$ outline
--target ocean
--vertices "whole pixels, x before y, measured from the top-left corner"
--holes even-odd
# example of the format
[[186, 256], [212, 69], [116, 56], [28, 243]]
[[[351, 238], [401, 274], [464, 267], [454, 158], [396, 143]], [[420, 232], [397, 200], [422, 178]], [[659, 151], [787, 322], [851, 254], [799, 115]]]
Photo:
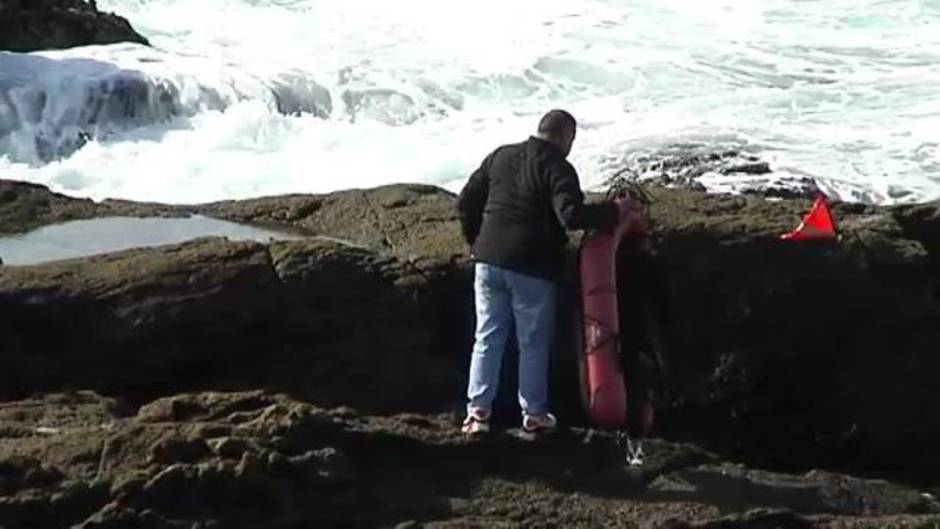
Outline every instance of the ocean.
[[190, 203], [288, 193], [321, 192], [399, 182], [431, 183], [457, 191], [482, 158], [498, 144], [524, 140], [547, 109], [566, 108], [579, 120], [580, 130], [571, 158], [586, 188], [595, 189], [624, 167], [678, 145], [746, 152], [768, 162], [772, 172], [764, 175], [705, 174], [701, 180], [710, 190], [736, 192], [742, 181], [810, 178], [834, 198], [880, 204], [909, 203], [940, 199], [940, 0], [478, 0], [473, 2], [413, 0], [98, 0], [98, 8], [125, 16], [154, 46], [121, 44], [22, 54], [0, 53], [0, 178], [33, 181], [74, 196]]

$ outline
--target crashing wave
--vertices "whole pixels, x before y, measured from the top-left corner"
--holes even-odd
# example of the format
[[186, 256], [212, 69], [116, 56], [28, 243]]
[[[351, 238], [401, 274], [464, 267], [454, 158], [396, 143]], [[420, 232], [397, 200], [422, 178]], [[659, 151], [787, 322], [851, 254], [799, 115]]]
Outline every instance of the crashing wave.
[[5, 153], [12, 161], [36, 164], [67, 157], [91, 140], [104, 140], [114, 133], [171, 121], [175, 118], [192, 116], [203, 111], [224, 110], [236, 102], [248, 99], [262, 100], [272, 110], [286, 115], [309, 114], [328, 118], [332, 111], [332, 100], [328, 90], [298, 72], [288, 72], [264, 79], [197, 59], [173, 57], [174, 69], [169, 69], [157, 50], [122, 45], [121, 62], [70, 57], [67, 52], [51, 52], [47, 54], [0, 53], [0, 153]]

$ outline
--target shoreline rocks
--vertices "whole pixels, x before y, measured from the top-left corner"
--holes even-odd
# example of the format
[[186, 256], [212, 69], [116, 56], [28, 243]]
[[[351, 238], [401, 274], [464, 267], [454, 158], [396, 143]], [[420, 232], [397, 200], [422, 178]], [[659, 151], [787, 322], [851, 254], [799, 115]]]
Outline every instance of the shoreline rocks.
[[[230, 393], [198, 392], [159, 399], [134, 410], [90, 392], [54, 394], [23, 401], [0, 404], [0, 424], [4, 427], [0, 453], [0, 523], [9, 528], [34, 526], [95, 528], [108, 527], [191, 527], [195, 522], [229, 528], [348, 527], [637, 527], [877, 527], [888, 522], [925, 528], [940, 521], [940, 504], [912, 487], [824, 472], [788, 475], [733, 465], [693, 446], [652, 439], [647, 444], [650, 456], [643, 469], [628, 469], [611, 436], [596, 435], [587, 443], [581, 430], [564, 431], [533, 444], [499, 432], [480, 442], [466, 439], [456, 431], [457, 414], [368, 416], [345, 408], [320, 408], [280, 394], [255, 391]], [[37, 436], [38, 424], [47, 432]]]
[[121, 42], [132, 42], [149, 46], [148, 40], [133, 29], [127, 20], [117, 15], [99, 11], [94, 1], [80, 0], [0, 0], [0, 50], [19, 52], [28, 52], [49, 49], [57, 49], [96, 44], [109, 44]]
[[[450, 193], [429, 186], [397, 185], [319, 195], [296, 195], [188, 206], [81, 201], [54, 194], [39, 186], [0, 181], [0, 232], [12, 233], [67, 219], [117, 215], [177, 215], [193, 213], [304, 232], [310, 238], [265, 244], [209, 239], [29, 267], [0, 267], [0, 346], [6, 354], [0, 385], [7, 400], [73, 388], [95, 390], [131, 406], [188, 392], [271, 390], [325, 409], [347, 406], [349, 416], [408, 415], [396, 428], [419, 428], [459, 408], [472, 327], [471, 274]], [[674, 475], [660, 485], [668, 489], [721, 478], [732, 488], [754, 476], [721, 466], [730, 461], [796, 475], [797, 488], [779, 497], [803, 497], [829, 474], [804, 475], [815, 468], [936, 487], [940, 460], [932, 455], [940, 419], [925, 411], [939, 396], [932, 378], [940, 366], [934, 352], [938, 342], [940, 226], [937, 204], [891, 208], [836, 204], [842, 240], [830, 243], [794, 244], [776, 238], [793, 227], [811, 203], [807, 200], [764, 201], [760, 197], [712, 195], [682, 189], [650, 189], [659, 265], [664, 281], [659, 289], [661, 345], [670, 368], [659, 405], [660, 435], [706, 448], [714, 455], [693, 460], [709, 467]], [[563, 325], [553, 369], [555, 405], [568, 425], [581, 421], [569, 328]], [[209, 453], [231, 457], [254, 446], [218, 428], [194, 445], [185, 439], [165, 442], [156, 461], [163, 466], [182, 453], [185, 466]], [[762, 526], [749, 517], [802, 527], [828, 526], [800, 514], [738, 512], [721, 525], [716, 511], [704, 509], [671, 526]], [[505, 454], [486, 470], [471, 495], [475, 505], [499, 504], [499, 493], [538, 494], [490, 481], [503, 472]], [[448, 518], [438, 498], [407, 511], [396, 522]], [[168, 407], [182, 424], [201, 423], [202, 407], [184, 399]], [[606, 478], [594, 473], [583, 486], [608, 478], [619, 502], [635, 498], [622, 475]], [[461, 515], [469, 528], [524, 513], [485, 514]], [[431, 454], [435, 443], [454, 424], [423, 436], [414, 454]], [[361, 442], [385, 435], [369, 418]], [[207, 469], [174, 470], [183, 484]], [[560, 499], [565, 509], [609, 509]], [[565, 302], [560, 317], [570, 322], [572, 303]], [[103, 517], [132, 515], [112, 506]], [[587, 457], [572, 446], [563, 457]], [[725, 499], [688, 499], [712, 506]], [[524, 480], [542, 483], [547, 477], [531, 474]], [[515, 417], [510, 401], [500, 416]], [[825, 485], [829, 497], [839, 497], [834, 485]], [[562, 296], [574, 297], [570, 279]], [[100, 500], [99, 489], [80, 492]], [[424, 490], [411, 481], [402, 488]], [[13, 433], [23, 426], [3, 425]], [[42, 405], [54, 414], [57, 404]]]

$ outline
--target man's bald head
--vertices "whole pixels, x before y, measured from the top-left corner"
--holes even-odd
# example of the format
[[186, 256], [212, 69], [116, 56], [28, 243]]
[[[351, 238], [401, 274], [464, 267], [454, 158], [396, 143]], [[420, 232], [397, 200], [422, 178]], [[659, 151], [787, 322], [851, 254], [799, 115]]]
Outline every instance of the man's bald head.
[[576, 134], [577, 123], [573, 116], [566, 111], [558, 109], [554, 109], [545, 114], [541, 119], [538, 126], [537, 136], [542, 139], [551, 142], [560, 148], [566, 157], [569, 154]]

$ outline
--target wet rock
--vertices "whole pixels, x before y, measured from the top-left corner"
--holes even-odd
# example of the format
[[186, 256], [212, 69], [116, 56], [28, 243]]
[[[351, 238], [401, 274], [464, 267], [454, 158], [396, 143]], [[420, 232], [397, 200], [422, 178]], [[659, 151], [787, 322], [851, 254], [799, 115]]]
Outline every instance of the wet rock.
[[194, 465], [176, 464], [166, 467], [148, 481], [141, 490], [141, 496], [145, 498], [148, 503], [159, 508], [166, 508], [177, 503], [181, 499], [189, 495], [190, 489], [195, 488], [190, 485], [198, 479], [198, 470]]
[[747, 174], [766, 174], [771, 172], [771, 170], [768, 162], [762, 161], [750, 160], [747, 162], [733, 164], [721, 169], [722, 174], [727, 174], [740, 173]]
[[120, 502], [124, 502], [128, 498], [138, 493], [145, 487], [151, 476], [149, 472], [144, 470], [133, 470], [117, 475], [111, 485], [110, 493], [113, 498]]
[[208, 440], [208, 445], [214, 454], [226, 459], [240, 459], [246, 453], [256, 450], [248, 440], [228, 437], [222, 437]]
[[[781, 175], [774, 174], [769, 162], [762, 160], [743, 145], [723, 147], [694, 142], [669, 145], [652, 151], [641, 150], [625, 154], [617, 163], [622, 169], [614, 173], [607, 183], [612, 187], [621, 187], [628, 182], [639, 182], [644, 185], [698, 191], [709, 189], [766, 197], [793, 199], [815, 197], [821, 190], [813, 178]], [[719, 175], [733, 178], [723, 178], [706, 183], [708, 179]]]
[[[11, 396], [72, 386], [143, 397], [215, 388], [239, 389], [265, 387], [290, 392], [325, 407], [349, 405], [363, 412], [439, 412], [458, 402], [472, 331], [471, 277], [450, 194], [428, 186], [390, 186], [376, 189], [216, 203], [189, 209], [235, 221], [266, 223], [300, 229], [318, 238], [267, 245], [210, 240], [25, 269], [5, 268], [0, 277], [0, 345], [9, 352], [0, 385]], [[780, 242], [778, 235], [793, 228], [809, 208], [809, 200], [768, 201], [756, 196], [707, 195], [686, 189], [650, 189], [660, 282], [651, 289], [664, 355], [671, 369], [661, 384], [669, 398], [659, 404], [661, 432], [758, 465], [799, 474], [809, 468], [845, 469], [930, 483], [940, 466], [932, 450], [940, 422], [921, 405], [939, 397], [931, 377], [938, 369], [935, 345], [940, 339], [934, 323], [940, 317], [938, 204], [888, 209], [852, 204], [835, 205], [842, 240], [804, 244]], [[240, 428], [267, 430], [277, 449], [296, 455], [306, 451], [304, 433], [347, 418], [312, 412], [292, 419], [290, 405], [255, 402], [226, 410], [227, 427], [211, 437], [241, 436]], [[11, 185], [11, 203], [48, 202], [56, 207], [14, 208], [16, 223], [42, 223], [88, 203]], [[558, 350], [554, 399], [565, 417], [576, 422], [580, 406], [570, 345]], [[219, 407], [194, 400], [141, 410], [141, 423], [216, 420]], [[108, 203], [94, 207], [133, 207]]]
[[782, 509], [803, 514], [821, 514], [834, 513], [873, 516], [928, 512], [933, 509], [916, 490], [883, 481], [861, 479], [823, 472], [812, 472], [803, 476], [787, 475], [745, 468], [741, 465], [726, 465], [690, 467], [658, 476], [652, 483], [649, 489], [661, 493], [662, 498], [680, 499], [684, 498], [716, 505], [724, 511], [742, 511], [754, 506]]
[[174, 436], [170, 436], [159, 440], [150, 447], [150, 461], [154, 463], [166, 464], [181, 463], [194, 463], [206, 457], [210, 454], [210, 449], [205, 440], [201, 439], [187, 439]]
[[826, 503], [841, 512], [852, 513], [868, 516], [876, 515], [883, 516], [909, 513], [928, 514], [940, 514], [940, 505], [920, 491], [883, 480], [863, 479], [830, 472], [812, 471], [801, 476], [804, 480], [819, 488], [820, 494]]
[[342, 191], [325, 195], [294, 195], [237, 201], [229, 201], [206, 205], [199, 208], [202, 213], [228, 220], [261, 224], [286, 223], [309, 233], [338, 239], [374, 250], [389, 253], [400, 261], [412, 264], [417, 272], [430, 272], [439, 267], [449, 265], [466, 253], [461, 240], [459, 224], [452, 195], [436, 187], [410, 184], [386, 186], [370, 190]]
[[109, 201], [98, 203], [85, 199], [77, 199], [50, 192], [48, 188], [35, 184], [5, 180], [0, 180], [0, 234], [18, 233], [49, 224], [105, 216], [149, 216], [182, 214], [187, 211], [183, 208], [169, 206], [140, 204], [117, 201]]
[[0, 461], [0, 495], [11, 495], [25, 489], [42, 488], [50, 487], [60, 482], [63, 478], [62, 474], [55, 469], [44, 466], [38, 461], [31, 458], [16, 457]]
[[257, 456], [259, 455], [245, 452], [247, 453], [243, 453], [237, 465], [234, 469], [234, 476], [240, 478], [247, 478], [262, 475], [267, 468], [267, 461]]
[[206, 408], [193, 400], [184, 396], [178, 396], [164, 399], [159, 399], [140, 408], [137, 415], [137, 420], [141, 422], [152, 423], [182, 421], [195, 419], [206, 412]]
[[46, 527], [67, 527], [88, 517], [107, 501], [107, 491], [99, 486], [90, 486], [84, 483], [66, 482], [50, 489], [37, 489], [13, 495], [0, 496], [0, 523], [9, 528]]
[[766, 528], [781, 529], [809, 529], [817, 526], [812, 520], [795, 514], [786, 510], [760, 509], [755, 509], [742, 513], [736, 513], [724, 516], [718, 519], [695, 522], [680, 522], [673, 524], [668, 524], [667, 527], [678, 529], [762, 529]]
[[[611, 434], [597, 433], [588, 439], [585, 431], [564, 431], [535, 443], [521, 443], [512, 436], [496, 433], [484, 442], [467, 441], [447, 417], [410, 415], [375, 417], [343, 410], [337, 415], [281, 395], [255, 391], [234, 393], [206, 392], [175, 396], [179, 401], [199, 402], [198, 414], [145, 423], [135, 416], [116, 418], [108, 433], [112, 444], [92, 470], [72, 453], [81, 453], [90, 431], [64, 428], [58, 440], [45, 437], [0, 441], [0, 461], [10, 453], [42, 454], [63, 464], [60, 471], [68, 480], [18, 492], [15, 496], [0, 496], [0, 519], [9, 527], [28, 527], [36, 519], [51, 527], [224, 527], [394, 527], [408, 520], [425, 527], [511, 526], [620, 527], [790, 527], [776, 523], [800, 523], [807, 527], [856, 527], [860, 520], [916, 526], [931, 516], [907, 514], [932, 512], [911, 488], [820, 471], [797, 475], [767, 472], [729, 463], [693, 445], [651, 439], [646, 443], [648, 464], [641, 469], [628, 468]], [[153, 440], [193, 438], [208, 425], [237, 432], [238, 437], [205, 440], [211, 449], [238, 439], [241, 454], [237, 460], [212, 452], [191, 463], [153, 460], [146, 451]], [[62, 398], [6, 403], [7, 410], [61, 406]], [[271, 438], [271, 430], [288, 435], [296, 428], [298, 432], [289, 451]], [[59, 421], [45, 422], [53, 427], [81, 422], [61, 415]], [[100, 482], [94, 489], [80, 484], [74, 478]], [[23, 416], [35, 418], [57, 414], [34, 412]], [[877, 513], [894, 512], [892, 522]]]
[[281, 474], [278, 464], [271, 465], [268, 458], [245, 452], [238, 463], [201, 463], [197, 465], [175, 465], [167, 468], [148, 482], [138, 496], [133, 500], [134, 504], [157, 510], [171, 518], [216, 519], [225, 526], [238, 527], [251, 527], [261, 523], [269, 527], [284, 527], [296, 522], [302, 516], [297, 509], [301, 496], [309, 496], [309, 490], [303, 486], [305, 473], [297, 477]]
[[40, 185], [8, 181], [0, 181], [0, 233], [23, 231], [45, 224], [60, 220], [95, 217], [102, 211], [95, 203], [89, 200], [79, 200], [52, 193], [46, 188]]
[[75, 526], [75, 529], [136, 529], [167, 528], [175, 526], [163, 521], [151, 511], [143, 513], [128, 508], [119, 502], [110, 502], [100, 510], [80, 524]]
[[95, 44], [108, 44], [120, 42], [133, 42], [147, 45], [147, 40], [135, 31], [126, 19], [116, 15], [99, 11], [94, 1], [82, 0], [0, 0], [0, 50], [25, 52], [48, 49], [65, 48]]
[[[364, 407], [389, 407], [422, 400], [433, 407], [457, 386], [449, 352], [440, 350], [433, 327], [409, 325], [417, 320], [432, 323], [442, 318], [443, 294], [433, 291], [431, 278], [386, 255], [337, 242], [314, 240], [266, 245], [209, 239], [170, 247], [140, 250], [44, 266], [10, 269], [0, 277], [0, 312], [16, 320], [0, 339], [9, 351], [19, 350], [19, 360], [2, 373], [4, 391], [24, 391], [66, 382], [122, 394], [168, 391], [188, 386], [197, 387], [210, 378], [246, 388], [267, 384], [308, 394], [324, 404], [348, 404]], [[61, 325], [83, 335], [79, 341], [62, 334], [36, 331]], [[187, 410], [174, 408], [168, 411], [143, 410], [144, 415], [173, 417]], [[129, 367], [117, 359], [132, 351], [139, 360]], [[349, 398], [349, 387], [358, 387], [358, 397]], [[81, 352], [96, 349], [92, 357]]]
[[301, 455], [288, 458], [291, 464], [314, 474], [325, 481], [347, 483], [354, 480], [354, 473], [346, 457], [340, 452], [333, 448], [324, 448], [313, 451], [309, 451]]

